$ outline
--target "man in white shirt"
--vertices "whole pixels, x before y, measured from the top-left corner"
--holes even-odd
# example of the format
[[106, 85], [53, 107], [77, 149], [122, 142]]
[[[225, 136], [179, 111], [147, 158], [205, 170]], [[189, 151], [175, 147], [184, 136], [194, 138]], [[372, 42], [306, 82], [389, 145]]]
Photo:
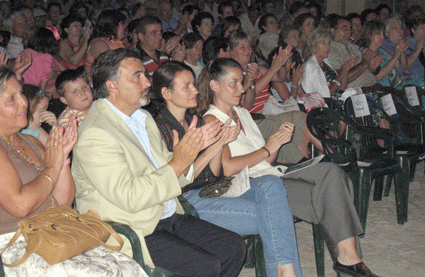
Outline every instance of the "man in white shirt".
[[28, 28], [28, 24], [26, 19], [20, 10], [12, 13], [5, 23], [6, 28], [11, 32], [11, 36], [9, 42], [6, 47], [7, 52], [10, 54], [12, 58], [16, 58], [24, 49], [22, 42], [22, 38], [24, 31]]
[[[186, 135], [179, 142], [178, 135], [174, 137], [174, 154], [169, 152], [151, 115], [140, 108], [148, 103], [147, 93], [150, 83], [146, 77], [145, 69], [136, 50], [127, 48], [104, 52], [95, 61], [92, 68], [92, 75], [94, 94], [98, 100], [93, 103], [85, 119], [79, 128], [79, 140], [73, 151], [73, 162], [72, 171], [77, 189], [76, 201], [78, 210], [82, 212], [92, 209], [98, 211], [102, 219], [114, 221], [130, 225], [138, 235], [141, 241], [144, 260], [149, 267], [158, 266], [180, 276], [237, 276], [244, 260], [245, 245], [242, 239], [236, 234], [194, 217], [182, 214], [182, 209], [176, 197], [181, 194], [181, 188], [193, 181], [193, 162], [202, 148], [217, 141], [216, 135], [221, 125], [217, 122], [203, 128], [196, 128], [196, 122], [192, 123]], [[129, 246], [125, 244], [122, 252], [129, 254]], [[212, 137], [205, 134], [212, 133]]]

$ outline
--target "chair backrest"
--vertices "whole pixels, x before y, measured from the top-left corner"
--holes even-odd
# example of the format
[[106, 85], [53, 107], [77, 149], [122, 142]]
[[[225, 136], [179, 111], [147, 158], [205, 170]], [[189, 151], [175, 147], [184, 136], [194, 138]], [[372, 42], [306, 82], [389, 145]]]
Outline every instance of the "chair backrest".
[[413, 85], [406, 85], [402, 88], [404, 93], [403, 98], [404, 102], [410, 106], [412, 110], [416, 111], [417, 112], [424, 112], [425, 110], [425, 91], [423, 88]]
[[[346, 114], [356, 125], [366, 127], [379, 128], [379, 122], [374, 122], [374, 118], [371, 113], [383, 113], [382, 109], [379, 104], [370, 97], [364, 94], [366, 101], [367, 108], [369, 112], [368, 115], [356, 117], [355, 109], [352, 97], [347, 98], [344, 104], [345, 112]], [[354, 129], [352, 127], [347, 138], [349, 141], [353, 141], [355, 139], [359, 141], [358, 152], [359, 160], [365, 160], [369, 154], [386, 151], [386, 148], [380, 146], [377, 141], [375, 134], [370, 134], [366, 132], [359, 133]]]
[[351, 143], [344, 138], [344, 132], [340, 121], [345, 121], [345, 117], [341, 112], [327, 108], [322, 107], [311, 110], [307, 116], [307, 126], [310, 132], [321, 142], [323, 150], [327, 160], [338, 164], [348, 171], [352, 170], [357, 164], [357, 159], [355, 149]]
[[423, 145], [423, 118], [421, 121], [420, 117], [424, 118], [425, 114], [418, 114], [417, 111], [398, 97], [394, 95], [389, 94], [379, 98], [381, 106], [383, 102], [383, 97], [391, 98], [394, 104], [397, 114], [395, 115], [388, 115], [388, 113], [384, 112], [385, 118], [390, 122], [391, 126], [391, 130], [394, 136], [396, 143], [406, 145], [406, 144], [419, 145]]

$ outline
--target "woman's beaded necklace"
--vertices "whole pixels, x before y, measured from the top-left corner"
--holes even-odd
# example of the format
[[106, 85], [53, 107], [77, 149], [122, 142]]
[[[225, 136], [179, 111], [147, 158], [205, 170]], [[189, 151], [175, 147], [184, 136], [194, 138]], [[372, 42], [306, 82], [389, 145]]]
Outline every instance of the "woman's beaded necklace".
[[[25, 155], [18, 149], [14, 146], [8, 141], [3, 137], [5, 136], [0, 136], [9, 146], [13, 149], [22, 157], [29, 163], [37, 169], [37, 171], [40, 171], [40, 166], [36, 165], [34, 161], [31, 159], [29, 155]], [[25, 149], [22, 144], [20, 140], [22, 139], [19, 137], [18, 143], [21, 148], [24, 149]]]
[[[40, 166], [37, 166], [32, 160], [29, 156], [30, 155], [25, 156], [20, 150], [15, 147], [8, 141], [3, 137], [5, 136], [0, 135], [0, 136], [3, 140], [23, 158], [29, 163], [40, 173]], [[55, 206], [56, 206], [55, 201], [52, 196], [53, 195], [49, 194], [49, 199], [52, 205]], [[21, 142], [20, 143], [21, 138], [19, 137], [18, 143], [24, 150], [24, 148]]]

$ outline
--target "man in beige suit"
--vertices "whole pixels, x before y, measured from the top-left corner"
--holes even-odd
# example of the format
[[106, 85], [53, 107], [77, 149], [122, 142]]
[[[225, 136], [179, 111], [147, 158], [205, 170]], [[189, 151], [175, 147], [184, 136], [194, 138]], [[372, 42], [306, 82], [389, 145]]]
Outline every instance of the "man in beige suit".
[[[175, 135], [174, 155], [169, 152], [151, 115], [139, 107], [147, 104], [147, 90], [150, 84], [145, 75], [145, 69], [136, 50], [123, 49], [105, 52], [96, 59], [92, 69], [92, 73], [95, 101], [92, 105], [85, 119], [79, 128], [79, 140], [73, 151], [72, 173], [77, 187], [76, 205], [80, 212], [86, 212], [89, 208], [98, 211], [103, 220], [110, 220], [130, 225], [136, 232], [141, 240], [145, 263], [151, 267], [155, 265], [166, 269], [179, 276], [237, 276], [243, 263], [245, 252], [245, 245], [242, 239], [236, 234], [191, 216], [182, 215], [182, 210], [176, 197], [181, 194], [181, 187], [191, 183], [193, 179], [193, 162], [200, 150], [217, 138], [208, 138], [207, 132], [216, 134], [220, 127], [217, 122], [206, 131], [200, 128], [191, 127], [190, 131], [179, 141]], [[127, 242], [122, 251], [130, 255], [130, 248]], [[197, 126], [195, 121], [191, 126]]]

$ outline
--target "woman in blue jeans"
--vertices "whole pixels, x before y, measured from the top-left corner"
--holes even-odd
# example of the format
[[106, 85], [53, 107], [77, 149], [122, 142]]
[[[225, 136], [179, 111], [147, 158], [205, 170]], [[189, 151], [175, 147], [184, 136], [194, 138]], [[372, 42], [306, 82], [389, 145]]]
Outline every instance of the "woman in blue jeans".
[[[182, 188], [183, 195], [197, 210], [201, 218], [217, 225], [235, 232], [241, 235], [250, 234], [259, 234], [263, 242], [267, 276], [302, 276], [299, 261], [292, 212], [288, 204], [286, 191], [280, 178], [270, 175], [250, 179], [250, 189], [239, 197], [233, 198], [201, 198], [198, 194], [203, 186], [216, 180], [221, 173], [221, 154], [223, 147], [236, 138], [240, 130], [240, 125], [229, 127], [230, 121], [223, 124], [219, 141], [203, 151], [195, 162], [195, 172], [197, 176], [194, 183]], [[190, 126], [193, 116], [187, 113], [188, 109], [196, 107], [198, 91], [195, 87], [195, 75], [189, 67], [179, 62], [168, 62], [162, 64], [153, 74], [151, 90], [155, 98], [155, 105], [157, 109], [155, 119], [163, 137], [170, 151], [173, 151], [173, 140], [181, 139]], [[293, 128], [292, 124], [288, 124], [288, 129], [283, 132], [280, 138], [272, 137], [270, 144], [275, 145], [282, 144], [290, 141]], [[203, 125], [203, 119], [198, 119], [198, 126]]]

